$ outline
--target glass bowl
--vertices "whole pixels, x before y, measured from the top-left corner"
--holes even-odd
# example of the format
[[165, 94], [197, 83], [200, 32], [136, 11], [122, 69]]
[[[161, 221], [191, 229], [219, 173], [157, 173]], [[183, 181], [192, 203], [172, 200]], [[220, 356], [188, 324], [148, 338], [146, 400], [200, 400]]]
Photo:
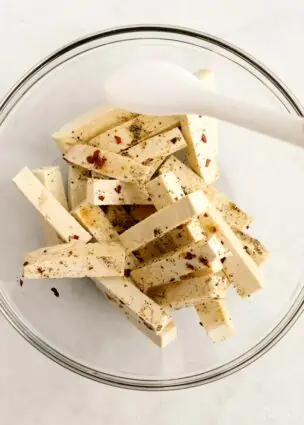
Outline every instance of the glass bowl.
[[[272, 253], [271, 259], [263, 268], [267, 283], [264, 290], [248, 300], [240, 300], [232, 290], [228, 296], [229, 309], [237, 332], [231, 340], [216, 344], [210, 341], [200, 326], [193, 310], [188, 309], [173, 313], [178, 327], [178, 338], [162, 351], [134, 328], [114, 306], [108, 303], [89, 280], [28, 281], [21, 287], [18, 278], [24, 254], [43, 245], [37, 214], [11, 183], [13, 177], [23, 166], [36, 167], [61, 163], [61, 157], [50, 135], [73, 117], [105, 103], [102, 88], [103, 80], [116, 69], [133, 60], [145, 58], [164, 59], [178, 63], [193, 72], [201, 68], [210, 68], [214, 71], [220, 93], [288, 113], [302, 115], [303, 110], [295, 98], [273, 74], [251, 57], [237, 48], [221, 40], [208, 35], [180, 28], [156, 26], [138, 26], [107, 30], [76, 41], [57, 51], [40, 63], [18, 82], [0, 105], [0, 140], [2, 151], [0, 158], [1, 212], [1, 276], [0, 308], [4, 315], [25, 339], [50, 358], [72, 371], [97, 381], [126, 388], [163, 390], [189, 387], [214, 381], [237, 371], [253, 362], [275, 345], [294, 323], [303, 310], [304, 232], [303, 220], [304, 214], [304, 151], [275, 140], [224, 123], [220, 124], [220, 162], [221, 177], [217, 186], [254, 217], [251, 233], [262, 240]], [[50, 290], [54, 285], [61, 296], [57, 299]]]

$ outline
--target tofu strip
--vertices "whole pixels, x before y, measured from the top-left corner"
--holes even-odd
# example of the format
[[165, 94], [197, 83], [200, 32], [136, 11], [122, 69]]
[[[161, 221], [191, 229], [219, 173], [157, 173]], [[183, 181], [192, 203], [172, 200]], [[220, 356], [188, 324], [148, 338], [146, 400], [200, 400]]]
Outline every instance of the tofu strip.
[[86, 199], [87, 180], [90, 176], [90, 171], [75, 165], [69, 165], [68, 172], [68, 198], [70, 210], [74, 209], [76, 207], [83, 201]]
[[121, 276], [124, 274], [125, 258], [125, 252], [119, 243], [105, 244], [92, 243], [86, 244], [78, 242], [61, 244], [54, 247], [41, 249], [28, 254], [25, 258], [23, 273], [24, 277], [30, 279], [41, 279], [72, 278], [91, 277], [114, 276]]
[[230, 338], [234, 333], [234, 327], [232, 323], [230, 315], [225, 305], [225, 301], [222, 299], [210, 299], [205, 301], [201, 304], [196, 306], [196, 310], [198, 313], [200, 319], [200, 323], [204, 328], [209, 337], [215, 342], [222, 341]]
[[137, 204], [148, 205], [153, 203], [145, 187], [132, 183], [128, 183], [118, 180], [92, 179], [88, 179], [87, 184], [87, 200], [94, 205], [130, 205]]
[[100, 150], [88, 145], [78, 144], [71, 148], [68, 152], [63, 155], [63, 158], [70, 163], [80, 166], [88, 170], [97, 172], [104, 176], [113, 178], [127, 182], [136, 183], [144, 183], [149, 177], [150, 171], [149, 167], [146, 167], [131, 159], [106, 150]]
[[246, 253], [241, 242], [233, 231], [224, 220], [221, 215], [213, 206], [209, 205], [207, 213], [207, 216], [202, 215], [200, 218], [201, 224], [204, 228], [206, 221], [209, 226], [210, 219], [214, 225], [214, 231], [222, 241], [226, 249], [230, 251], [233, 255], [226, 258], [223, 265], [224, 270], [228, 278], [234, 285], [239, 295], [243, 297], [250, 296], [263, 287], [263, 279], [260, 273], [259, 268], [252, 258]]
[[175, 203], [155, 213], [144, 220], [138, 223], [125, 232], [120, 235], [120, 239], [127, 252], [133, 251], [148, 243], [154, 239], [163, 235], [173, 229], [183, 224], [201, 214], [205, 212], [208, 202], [202, 191], [198, 191], [186, 196]]
[[245, 233], [235, 228], [232, 229], [241, 242], [243, 246], [243, 248], [248, 255], [252, 257], [252, 258], [258, 266], [260, 266], [269, 258], [270, 254], [270, 253], [260, 241]]
[[52, 135], [58, 146], [61, 151], [66, 152], [69, 148], [78, 143], [83, 143], [87, 142], [95, 136], [121, 124], [135, 117], [137, 114], [132, 113], [118, 108], [97, 108], [90, 111], [85, 114], [74, 119]]
[[13, 180], [17, 187], [21, 192], [53, 228], [63, 241], [68, 242], [75, 240], [78, 240], [85, 243], [91, 240], [91, 236], [67, 211], [58, 201], [43, 185], [26, 166]]
[[[182, 132], [187, 142], [188, 148], [188, 162], [192, 169], [200, 176], [201, 176], [206, 184], [211, 184], [217, 179], [219, 172], [215, 158], [218, 152], [218, 123], [216, 119], [202, 115], [184, 115], [181, 120], [181, 124]], [[199, 74], [199, 79], [201, 79], [205, 89], [214, 91], [215, 87], [214, 77], [212, 71], [206, 70], [202, 70]]]
[[116, 304], [125, 314], [131, 322], [136, 327], [156, 344], [161, 347], [168, 345], [176, 336], [176, 328], [170, 315], [160, 306], [140, 291], [133, 283], [131, 279], [125, 278], [98, 278], [94, 280], [98, 288], [106, 295], [108, 299]]
[[[174, 173], [171, 172], [162, 174], [146, 184], [147, 189], [156, 208], [159, 210], [175, 203], [184, 197], [185, 195]], [[170, 234], [174, 242], [176, 247], [180, 247], [186, 245], [197, 242], [205, 237], [198, 219], [192, 219], [190, 222], [180, 226], [182, 228], [175, 229], [170, 232]]]
[[222, 269], [222, 264], [220, 260], [228, 255], [227, 252], [216, 237], [212, 237], [207, 241], [201, 241], [186, 247], [184, 247], [170, 254], [166, 254], [158, 259], [147, 264], [140, 268], [133, 270], [131, 275], [136, 284], [141, 290], [146, 291], [151, 287], [179, 280], [181, 276], [185, 276], [193, 272], [207, 269], [211, 272], [216, 273]]
[[168, 156], [173, 154], [176, 152], [186, 148], [187, 146], [186, 142], [182, 134], [178, 128], [176, 128], [157, 135], [153, 137], [141, 142], [134, 146], [130, 148], [126, 151], [126, 155], [143, 164], [149, 166], [152, 161], [156, 159], [163, 158], [163, 160]]
[[198, 190], [203, 190], [209, 200], [223, 216], [225, 220], [229, 225], [242, 230], [246, 229], [251, 224], [252, 219], [248, 214], [243, 211], [234, 203], [212, 186], [207, 186], [203, 179], [196, 174], [184, 164], [175, 157], [174, 156], [170, 156], [159, 169], [159, 173], [161, 174], [169, 172], [173, 172], [177, 178], [185, 194], [188, 194]]
[[151, 289], [147, 294], [160, 305], [166, 308], [170, 308], [177, 309], [194, 306], [201, 303], [206, 300], [213, 299], [220, 299], [225, 297], [227, 288], [228, 286], [227, 279], [221, 276], [213, 275], [207, 275], [209, 276], [184, 279], [179, 282], [165, 284]]
[[[43, 185], [57, 200], [67, 211], [68, 208], [67, 201], [61, 172], [58, 166], [47, 167], [36, 169], [32, 171], [34, 175]], [[53, 228], [44, 218], [40, 217], [41, 219], [41, 224], [45, 242], [48, 245], [56, 245], [61, 243], [61, 240]]]
[[[113, 242], [118, 243], [122, 246], [120, 242], [119, 236], [116, 230], [100, 207], [91, 204], [86, 201], [83, 202], [71, 212], [71, 213], [80, 224], [91, 233], [91, 234], [98, 243], [111, 243]], [[129, 271], [139, 266], [139, 261], [131, 252], [126, 258], [125, 269]]]
[[141, 115], [137, 117], [100, 135], [95, 137], [89, 141], [89, 144], [98, 148], [118, 153], [125, 150], [138, 143], [153, 136], [178, 126], [180, 121], [180, 117], [160, 116], [151, 116]]

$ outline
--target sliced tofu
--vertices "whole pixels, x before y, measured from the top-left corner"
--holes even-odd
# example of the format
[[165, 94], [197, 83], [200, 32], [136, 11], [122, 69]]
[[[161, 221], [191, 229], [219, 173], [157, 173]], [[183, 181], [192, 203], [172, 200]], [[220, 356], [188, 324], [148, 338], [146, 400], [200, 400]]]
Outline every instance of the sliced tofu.
[[133, 251], [148, 243], [154, 239], [163, 235], [171, 230], [204, 213], [207, 207], [208, 203], [207, 199], [202, 191], [198, 191], [186, 196], [175, 203], [157, 212], [146, 219], [138, 223], [122, 234], [120, 235], [120, 239], [127, 252]]
[[87, 201], [84, 201], [74, 209], [71, 213], [75, 218], [84, 228], [88, 230], [97, 242], [101, 243], [114, 242], [119, 242], [119, 238], [118, 234], [104, 212], [97, 206], [91, 204]]
[[164, 254], [175, 250], [176, 246], [169, 232], [161, 237], [157, 238], [150, 242], [146, 245], [139, 249], [133, 252], [134, 255], [143, 262], [148, 262], [161, 256]]
[[115, 205], [152, 204], [152, 201], [146, 188], [133, 183], [128, 183], [118, 180], [94, 179], [88, 179], [87, 184], [87, 200], [94, 205]]
[[168, 172], [162, 174], [150, 181], [146, 185], [147, 189], [152, 199], [153, 203], [157, 210], [160, 210], [170, 205], [183, 198], [185, 194], [176, 176], [173, 172]]
[[136, 183], [143, 183], [148, 180], [150, 173], [149, 167], [144, 166], [136, 161], [118, 154], [104, 150], [100, 150], [88, 145], [78, 144], [71, 148], [68, 152], [63, 155], [63, 158], [68, 162], [82, 167], [91, 171], [94, 171], [102, 175], [127, 182]]
[[95, 137], [89, 141], [89, 144], [98, 148], [118, 153], [131, 147], [142, 141], [160, 133], [178, 126], [180, 121], [179, 117], [169, 116], [152, 116], [140, 115], [132, 120]]
[[163, 160], [170, 155], [174, 154], [174, 153], [186, 148], [187, 146], [186, 142], [182, 134], [178, 128], [173, 129], [168, 131], [157, 135], [153, 137], [143, 141], [130, 148], [126, 151], [126, 155], [131, 158], [143, 164], [149, 166], [152, 161], [158, 159], [162, 158]]
[[137, 221], [141, 221], [146, 218], [155, 213], [156, 211], [154, 205], [134, 205], [130, 207], [130, 215]]
[[68, 170], [68, 198], [70, 210], [71, 210], [78, 206], [82, 202], [86, 199], [86, 194], [87, 180], [91, 175], [90, 171], [78, 166], [74, 165], [69, 165]]
[[232, 229], [236, 235], [240, 240], [242, 243], [244, 249], [252, 258], [258, 266], [260, 266], [270, 257], [270, 253], [260, 241], [245, 233], [235, 228]]
[[181, 277], [196, 271], [207, 269], [214, 273], [219, 272], [222, 268], [221, 259], [227, 256], [227, 252], [215, 236], [206, 241], [201, 241], [192, 245], [182, 248], [174, 253], [166, 254], [160, 258], [133, 271], [131, 275], [133, 279], [141, 290], [146, 291], [152, 287], [171, 282], [178, 281]]
[[106, 216], [118, 234], [120, 234], [124, 232], [136, 224], [136, 222], [133, 218], [126, 210], [123, 206], [110, 206], [112, 205], [103, 207], [105, 212]]
[[227, 288], [227, 280], [223, 277], [215, 275], [210, 275], [208, 276], [185, 279], [179, 282], [165, 284], [151, 289], [148, 294], [152, 299], [160, 305], [166, 308], [180, 309], [187, 307], [195, 306], [210, 298], [220, 299], [225, 297]]
[[91, 236], [73, 217], [43, 185], [26, 166], [18, 174], [13, 180], [16, 186], [36, 209], [54, 229], [61, 239], [67, 242], [78, 240], [85, 243], [91, 240]]
[[[171, 171], [160, 175], [146, 184], [147, 189], [156, 208], [159, 210], [173, 204], [183, 198], [185, 195], [177, 178]], [[194, 219], [178, 228], [171, 231], [170, 234], [174, 242], [176, 247], [180, 247], [186, 245], [197, 242], [205, 237], [198, 219]]]
[[[86, 201], [83, 202], [71, 212], [71, 213], [82, 226], [87, 229], [98, 243], [111, 243], [113, 242], [120, 243], [119, 236], [114, 227], [109, 220], [104, 212], [97, 206], [91, 204]], [[127, 272], [132, 270], [138, 267], [140, 263], [134, 255], [130, 253], [126, 258], [125, 268]]]
[[77, 143], [83, 143], [88, 141], [97, 135], [121, 124], [135, 117], [137, 114], [132, 113], [121, 109], [113, 108], [97, 108], [91, 111], [90, 111], [85, 114], [74, 119], [65, 125], [57, 132], [52, 135], [60, 149], [65, 152], [72, 146]]
[[[201, 177], [207, 185], [212, 184], [219, 176], [219, 172], [215, 157], [218, 152], [218, 121], [214, 118], [201, 115], [186, 115], [181, 117], [181, 124], [182, 132], [187, 142], [188, 150], [188, 161], [191, 168]], [[201, 70], [199, 73], [198, 78], [202, 80], [205, 90], [215, 90], [215, 82], [213, 73], [209, 70]]]
[[[57, 200], [65, 209], [68, 209], [67, 201], [65, 193], [63, 181], [61, 172], [59, 166], [52, 166], [38, 169], [32, 171], [34, 175], [43, 185]], [[41, 224], [45, 242], [48, 245], [56, 245], [61, 243], [61, 240], [51, 225], [43, 218], [41, 218]]]
[[225, 301], [222, 299], [210, 299], [205, 301], [201, 304], [196, 306], [196, 310], [199, 316], [200, 323], [204, 328], [209, 337], [215, 342], [222, 341], [230, 338], [234, 333], [234, 327], [229, 313], [225, 305]]
[[204, 228], [206, 221], [209, 225], [211, 219], [214, 226], [214, 232], [223, 243], [226, 249], [230, 251], [233, 255], [226, 258], [223, 264], [223, 268], [228, 278], [235, 286], [239, 295], [243, 297], [252, 295], [263, 287], [263, 280], [259, 268], [252, 258], [246, 253], [240, 240], [222, 217], [221, 215], [213, 206], [209, 205], [207, 214], [200, 217], [201, 224]]
[[111, 243], [103, 244], [93, 243], [85, 244], [81, 242], [61, 244], [54, 247], [41, 249], [28, 254], [23, 265], [23, 277], [30, 279], [43, 279], [91, 277], [114, 276], [121, 276], [124, 274], [125, 258], [125, 254], [124, 250], [119, 243]]
[[[182, 132], [188, 144], [189, 154], [200, 157], [203, 157], [212, 159], [218, 154], [219, 146], [219, 135], [218, 120], [208, 116], [190, 114], [182, 117], [181, 124]], [[216, 87], [214, 75], [212, 71], [208, 70], [201, 70], [197, 76], [200, 79], [205, 90], [215, 91]]]
[[192, 219], [191, 221], [178, 227], [169, 232], [174, 244], [175, 248], [179, 248], [199, 241], [203, 239], [206, 241], [206, 237], [205, 233], [202, 228], [198, 219]]
[[107, 296], [109, 300], [115, 303], [125, 314], [130, 321], [141, 331], [155, 343], [162, 348], [176, 338], [176, 328], [170, 315], [160, 306], [140, 291], [133, 283], [131, 279], [125, 278], [103, 278], [94, 280], [97, 286]]
[[185, 194], [188, 194], [198, 190], [203, 190], [210, 202], [210, 203], [214, 205], [218, 211], [222, 213], [223, 217], [228, 224], [242, 230], [246, 229], [252, 223], [252, 217], [243, 211], [234, 203], [212, 186], [207, 186], [203, 179], [196, 174], [189, 168], [175, 157], [171, 155], [160, 168], [159, 173], [162, 174], [172, 171], [177, 178]]

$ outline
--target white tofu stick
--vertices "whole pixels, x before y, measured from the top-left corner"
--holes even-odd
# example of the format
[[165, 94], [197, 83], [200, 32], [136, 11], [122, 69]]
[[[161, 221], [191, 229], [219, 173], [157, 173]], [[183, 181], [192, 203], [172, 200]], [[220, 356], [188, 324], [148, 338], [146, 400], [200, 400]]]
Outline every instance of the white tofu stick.
[[270, 257], [270, 253], [260, 241], [245, 233], [235, 228], [232, 228], [232, 229], [241, 242], [246, 253], [247, 251], [248, 255], [250, 255], [257, 265], [260, 266]]
[[123, 123], [135, 117], [137, 114], [132, 113], [121, 109], [113, 108], [97, 108], [91, 111], [90, 111], [85, 114], [74, 119], [70, 122], [64, 125], [59, 131], [54, 133], [52, 136], [55, 140], [60, 150], [65, 152], [72, 146], [77, 143], [85, 143], [95, 136]]
[[141, 115], [132, 120], [95, 137], [89, 141], [89, 144], [98, 148], [118, 153], [138, 143], [155, 135], [178, 126], [180, 119], [179, 117], [161, 116], [162, 117]]
[[45, 248], [28, 254], [25, 258], [23, 273], [24, 277], [30, 279], [45, 279], [90, 277], [113, 276], [121, 276], [124, 274], [125, 256], [125, 252], [119, 243], [105, 244], [92, 243], [86, 244], [78, 242], [57, 245], [51, 249]]
[[170, 156], [161, 167], [159, 171], [160, 174], [166, 173], [172, 171], [177, 178], [185, 194], [188, 194], [198, 190], [203, 190], [210, 202], [210, 203], [214, 205], [218, 211], [222, 213], [223, 217], [228, 224], [242, 230], [246, 229], [252, 221], [252, 217], [243, 211], [234, 203], [212, 186], [207, 186], [205, 182], [189, 168], [175, 157], [174, 156]]
[[208, 269], [212, 272], [216, 273], [222, 269], [221, 258], [227, 257], [227, 252], [215, 236], [206, 241], [201, 241], [189, 246], [181, 248], [173, 253], [167, 254], [152, 262], [147, 264], [142, 267], [132, 271], [131, 276], [141, 290], [146, 291], [151, 287], [171, 282], [178, 281], [181, 277], [196, 271]]
[[232, 323], [230, 315], [225, 306], [225, 301], [222, 299], [210, 299], [205, 301], [201, 304], [196, 306], [196, 311], [198, 312], [200, 323], [204, 328], [209, 337], [215, 342], [222, 341], [230, 338], [234, 333], [234, 327]]
[[177, 309], [194, 306], [212, 298], [219, 299], [225, 297], [228, 284], [227, 283], [227, 279], [223, 277], [215, 275], [210, 275], [208, 276], [185, 279], [179, 282], [165, 284], [151, 289], [148, 294], [155, 302], [164, 307]]
[[115, 303], [125, 314], [128, 318], [135, 326], [160, 347], [164, 347], [176, 337], [176, 328], [171, 317], [165, 310], [144, 294], [134, 285], [131, 279], [125, 278], [103, 278], [94, 280], [97, 286], [107, 296], [109, 300]]
[[[183, 198], [185, 195], [177, 178], [171, 171], [160, 175], [146, 184], [147, 189], [156, 208], [159, 210], [173, 204]], [[174, 242], [176, 247], [180, 247], [186, 245], [197, 242], [205, 237], [198, 219], [192, 219], [190, 222], [183, 225], [178, 228], [171, 231], [170, 234]]]
[[127, 157], [111, 152], [104, 150], [100, 150], [88, 145], [78, 144], [71, 148], [68, 152], [63, 155], [64, 159], [71, 163], [82, 167], [92, 171], [98, 172], [102, 175], [124, 181], [134, 183], [144, 183], [149, 177], [150, 169]]
[[[104, 212], [97, 206], [91, 204], [86, 201], [83, 202], [71, 212], [71, 213], [82, 226], [89, 231], [94, 238], [98, 243], [110, 243], [115, 242], [120, 244], [119, 236], [115, 229], [109, 220]], [[140, 263], [134, 255], [130, 253], [126, 258], [126, 262], [125, 267], [128, 271], [138, 267]]]
[[21, 192], [53, 228], [60, 237], [62, 239], [67, 242], [74, 240], [78, 240], [85, 243], [91, 240], [91, 236], [67, 211], [57, 200], [42, 184], [26, 166], [15, 177], [13, 181]]
[[87, 184], [87, 201], [95, 205], [115, 205], [152, 204], [152, 201], [145, 187], [134, 183], [128, 183], [118, 180], [92, 179], [88, 179]]
[[207, 212], [208, 216], [207, 217], [203, 215], [200, 218], [201, 224], [204, 228], [206, 221], [209, 226], [210, 220], [213, 222], [215, 232], [223, 243], [226, 249], [232, 253], [232, 256], [227, 257], [223, 265], [224, 270], [228, 278], [235, 286], [240, 296], [244, 297], [252, 295], [263, 287], [263, 280], [259, 268], [252, 258], [246, 253], [240, 240], [229, 226], [224, 220], [221, 215], [214, 207], [210, 205]]
[[126, 151], [126, 155], [143, 164], [150, 166], [151, 162], [156, 159], [163, 158], [163, 159], [170, 155], [174, 154], [176, 152], [186, 148], [187, 146], [186, 142], [182, 134], [178, 128], [173, 129], [168, 131], [157, 135], [153, 137], [143, 141], [130, 148]]
[[[191, 114], [183, 116], [181, 120], [182, 132], [188, 144], [189, 153], [193, 154], [195, 156], [208, 158], [212, 159], [218, 154], [219, 146], [218, 138], [219, 138], [218, 120], [208, 116]], [[212, 71], [208, 70], [201, 70], [197, 76], [200, 79], [205, 90], [215, 91], [216, 87], [214, 75]]]
[[198, 191], [186, 196], [175, 203], [157, 212], [146, 219], [138, 223], [122, 234], [120, 235], [120, 239], [127, 252], [133, 251], [148, 243], [154, 239], [163, 235], [173, 229], [205, 212], [208, 202], [202, 191]]
[[[52, 166], [38, 169], [32, 171], [34, 175], [43, 185], [57, 200], [65, 209], [68, 209], [67, 201], [65, 193], [63, 181], [61, 172], [59, 166]], [[61, 243], [61, 240], [58, 236], [56, 232], [53, 228], [44, 218], [40, 217], [41, 219], [41, 224], [45, 242], [48, 245], [56, 245]]]
[[106, 214], [97, 206], [93, 205], [86, 201], [84, 201], [74, 209], [71, 213], [75, 218], [84, 228], [88, 230], [97, 242], [101, 243], [114, 242], [119, 242], [119, 236], [115, 229], [106, 216]]
[[71, 210], [78, 206], [82, 202], [86, 199], [86, 195], [87, 181], [90, 176], [90, 171], [75, 165], [69, 165], [68, 172], [68, 198], [70, 210]]

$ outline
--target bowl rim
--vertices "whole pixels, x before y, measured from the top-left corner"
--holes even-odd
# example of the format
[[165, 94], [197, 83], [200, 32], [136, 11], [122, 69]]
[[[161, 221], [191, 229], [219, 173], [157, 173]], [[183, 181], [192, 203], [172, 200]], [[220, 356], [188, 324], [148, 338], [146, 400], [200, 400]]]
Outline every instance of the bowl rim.
[[[8, 321], [28, 342], [42, 353], [60, 365], [80, 375], [98, 382], [127, 389], [157, 391], [183, 389], [209, 383], [233, 374], [254, 362], [266, 353], [281, 340], [296, 322], [304, 310], [304, 289], [303, 287], [289, 310], [274, 328], [257, 344], [235, 359], [209, 371], [172, 379], [143, 379], [120, 376], [99, 371], [68, 357], [44, 341], [30, 325], [20, 319], [18, 315], [11, 307], [9, 301], [0, 286], [0, 311]], [[108, 37], [133, 33], [146, 32], [172, 34], [188, 37], [211, 43], [231, 53], [251, 65], [271, 83], [281, 94], [297, 115], [304, 116], [304, 110], [297, 99], [279, 79], [279, 78], [252, 56], [232, 44], [212, 35], [180, 26], [160, 25], [137, 25], [117, 27], [103, 30], [80, 38], [67, 44], [50, 54], [31, 69], [15, 84], [0, 103], [0, 126], [11, 111], [6, 108], [22, 88], [40, 71], [62, 56], [71, 51], [95, 40], [104, 39]]]

